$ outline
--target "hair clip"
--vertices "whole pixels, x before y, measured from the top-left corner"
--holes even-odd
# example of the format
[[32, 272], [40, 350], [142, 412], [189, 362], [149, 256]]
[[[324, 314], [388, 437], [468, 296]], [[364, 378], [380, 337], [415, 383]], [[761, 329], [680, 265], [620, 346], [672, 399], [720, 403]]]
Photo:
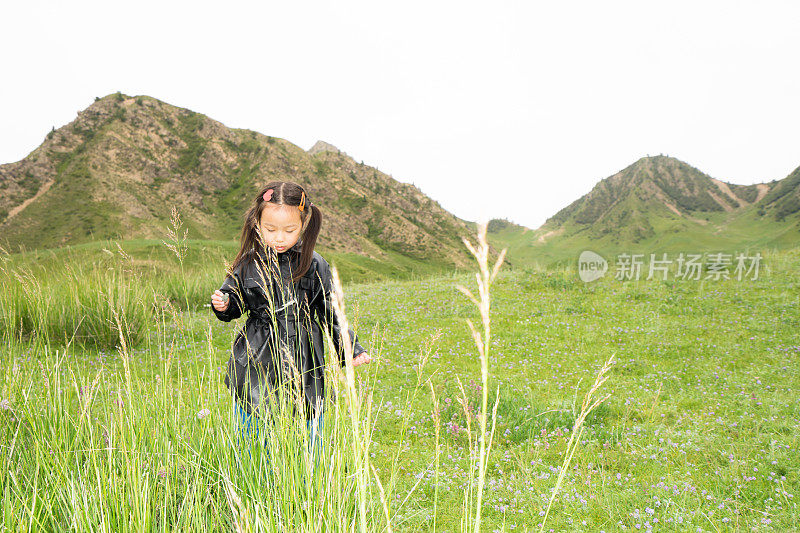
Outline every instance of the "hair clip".
[[268, 201], [271, 199], [273, 191], [273, 189], [268, 189], [263, 195], [263, 199], [264, 201]]

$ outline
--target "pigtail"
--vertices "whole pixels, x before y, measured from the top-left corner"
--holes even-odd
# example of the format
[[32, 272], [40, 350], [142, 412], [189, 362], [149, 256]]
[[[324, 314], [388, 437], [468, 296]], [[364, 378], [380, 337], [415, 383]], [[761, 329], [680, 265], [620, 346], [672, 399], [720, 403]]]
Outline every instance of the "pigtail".
[[313, 253], [320, 230], [322, 221], [322, 214], [319, 208], [312, 203], [307, 206], [308, 214], [303, 226], [302, 243], [302, 251], [298, 260], [298, 264], [294, 268], [295, 274], [292, 281], [296, 281], [308, 271], [313, 259]]

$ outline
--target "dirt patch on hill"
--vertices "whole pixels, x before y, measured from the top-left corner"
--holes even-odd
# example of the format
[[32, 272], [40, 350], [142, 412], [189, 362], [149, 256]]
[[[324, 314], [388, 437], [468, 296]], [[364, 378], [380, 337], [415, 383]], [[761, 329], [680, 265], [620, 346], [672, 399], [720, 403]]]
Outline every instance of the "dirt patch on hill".
[[559, 235], [560, 234], [564, 232], [564, 228], [563, 227], [556, 230], [552, 230], [545, 233], [538, 238], [538, 242], [542, 243], [546, 242], [546, 240], [553, 236]]
[[759, 201], [768, 193], [770, 188], [767, 184], [757, 184], [758, 195], [754, 203]]
[[26, 200], [21, 204], [11, 209], [6, 220], [10, 219], [23, 210], [28, 205], [36, 200], [42, 195], [47, 192], [54, 182], [54, 179], [46, 182], [42, 185], [34, 196]]
[[[743, 207], [747, 205], [745, 201], [737, 197], [730, 189], [727, 183], [721, 181], [716, 179], [712, 178], [712, 182], [714, 182], [721, 192], [738, 204], [739, 207]], [[725, 209], [726, 204], [721, 203]], [[716, 197], [712, 196], [713, 198], [719, 202]]]

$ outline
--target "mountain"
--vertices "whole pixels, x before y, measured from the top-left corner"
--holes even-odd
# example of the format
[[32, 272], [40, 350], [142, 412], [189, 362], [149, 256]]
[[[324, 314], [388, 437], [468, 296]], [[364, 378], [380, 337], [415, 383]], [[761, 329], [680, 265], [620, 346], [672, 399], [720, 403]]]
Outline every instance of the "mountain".
[[763, 197], [759, 203], [759, 216], [771, 216], [778, 221], [782, 221], [788, 218], [796, 217], [800, 211], [800, 166], [790, 174], [790, 175], [776, 183], [774, 181], [770, 186], [769, 191]]
[[635, 243], [655, 235], [655, 219], [671, 219], [705, 225], [709, 222], [705, 218], [707, 214], [730, 211], [752, 204], [767, 192], [768, 185], [735, 186], [713, 179], [690, 165], [676, 159], [664, 156], [643, 158], [619, 172], [601, 181], [588, 193], [554, 215], [537, 232], [537, 237], [544, 241], [557, 233], [573, 235], [585, 232], [593, 239], [605, 239], [615, 244], [631, 242]]
[[319, 153], [327, 151], [334, 152], [341, 155], [347, 155], [346, 153], [342, 152], [335, 146], [322, 140], [318, 140], [308, 151], [308, 155], [315, 155]]
[[675, 158], [660, 155], [642, 158], [617, 173], [602, 180], [589, 192], [559, 211], [536, 230], [499, 224], [492, 236], [494, 246], [509, 246], [509, 261], [522, 263], [549, 262], [560, 259], [574, 260], [582, 250], [611, 251], [712, 251], [716, 250], [743, 251], [748, 247], [781, 246], [797, 246], [800, 242], [800, 167], [783, 180], [749, 185], [737, 185], [713, 178], [692, 166]]
[[332, 145], [320, 141], [307, 152], [288, 141], [249, 130], [230, 128], [204, 115], [143, 95], [131, 97], [118, 92], [95, 100], [70, 123], [48, 133], [44, 142], [21, 161], [0, 166], [0, 243], [9, 251], [70, 245], [102, 238], [164, 238], [172, 206], [177, 207], [192, 239], [238, 240], [242, 214], [261, 185], [273, 179], [301, 182], [325, 218], [318, 244], [333, 250], [353, 252], [383, 260], [397, 255], [453, 267], [471, 265], [471, 258], [460, 237], [470, 235], [469, 224], [446, 211], [412, 184], [401, 183], [372, 167], [358, 163]]

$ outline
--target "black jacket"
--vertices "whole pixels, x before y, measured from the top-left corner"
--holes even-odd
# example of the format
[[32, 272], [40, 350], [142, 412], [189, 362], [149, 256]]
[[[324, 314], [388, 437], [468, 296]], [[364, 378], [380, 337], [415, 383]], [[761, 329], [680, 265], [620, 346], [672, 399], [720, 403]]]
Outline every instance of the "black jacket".
[[[331, 301], [331, 272], [328, 262], [315, 251], [310, 267], [304, 276], [294, 283], [289, 281], [300, 254], [302, 242], [298, 241], [296, 245], [282, 253], [260, 250], [251, 252], [224, 281], [219, 290], [229, 295], [229, 308], [222, 313], [211, 307], [217, 318], [226, 322], [241, 316], [245, 310], [249, 312], [245, 326], [236, 333], [224, 383], [249, 414], [267, 404], [266, 395], [280, 390], [300, 392], [291, 385], [301, 387], [305, 402], [305, 417], [316, 416], [326, 392], [324, 376], [324, 338], [320, 327], [326, 327], [331, 334], [341, 367], [345, 366], [345, 357], [340, 335], [339, 325]], [[349, 328], [348, 333], [352, 342], [354, 357], [365, 351], [353, 330]], [[331, 385], [330, 391], [335, 394], [335, 388]]]

